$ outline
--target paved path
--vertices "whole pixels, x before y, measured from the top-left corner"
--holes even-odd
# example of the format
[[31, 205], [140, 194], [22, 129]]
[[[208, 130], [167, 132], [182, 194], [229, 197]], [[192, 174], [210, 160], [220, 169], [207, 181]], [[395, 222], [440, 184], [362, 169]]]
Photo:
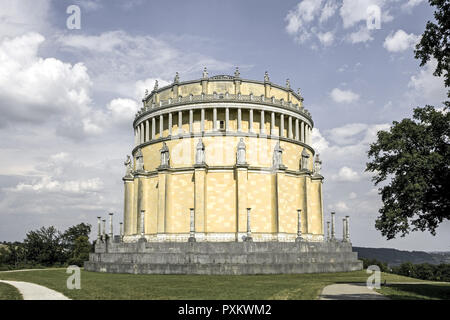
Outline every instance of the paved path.
[[32, 283], [19, 281], [12, 281], [0, 280], [0, 282], [6, 283], [13, 286], [17, 288], [22, 295], [24, 300], [70, 300], [69, 298], [58, 292], [43, 286]]
[[335, 284], [326, 286], [323, 290], [319, 298], [321, 300], [389, 300], [388, 298], [377, 292], [372, 289], [367, 288], [366, 283], [353, 283], [349, 284]]

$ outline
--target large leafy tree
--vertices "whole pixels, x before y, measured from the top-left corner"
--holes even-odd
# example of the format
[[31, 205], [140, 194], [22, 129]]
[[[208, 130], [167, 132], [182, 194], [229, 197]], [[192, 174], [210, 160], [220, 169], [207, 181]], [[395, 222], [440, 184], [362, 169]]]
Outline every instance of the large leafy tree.
[[[370, 162], [367, 163], [366, 171], [375, 172], [373, 179], [375, 185], [384, 185], [380, 189], [383, 205], [379, 211], [381, 215], [377, 218], [375, 226], [388, 239], [395, 238], [399, 233], [402, 237], [411, 231], [419, 230], [423, 231], [427, 230], [434, 235], [440, 223], [450, 219], [450, 124], [449, 101], [445, 101], [442, 108], [437, 109], [432, 106], [420, 107], [414, 109], [413, 119], [404, 119], [400, 122], [394, 121], [389, 131], [380, 131], [377, 135], [377, 141], [371, 145], [368, 154]], [[421, 59], [422, 66], [432, 58], [437, 59], [437, 66], [434, 75], [439, 76], [443, 75], [446, 87], [450, 86], [449, 74], [448, 74], [450, 54], [448, 46], [450, 31], [450, 0], [429, 0], [429, 4], [436, 7], [435, 16], [437, 24], [429, 21], [420, 41], [416, 47], [416, 58]]]

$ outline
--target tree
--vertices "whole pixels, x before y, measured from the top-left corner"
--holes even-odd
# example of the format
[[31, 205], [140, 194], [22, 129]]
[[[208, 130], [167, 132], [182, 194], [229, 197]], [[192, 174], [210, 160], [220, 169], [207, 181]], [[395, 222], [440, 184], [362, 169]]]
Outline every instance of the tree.
[[381, 231], [383, 236], [392, 239], [399, 233], [403, 236], [409, 233], [410, 229], [423, 231], [427, 229], [434, 235], [437, 227], [442, 221], [450, 219], [450, 147], [449, 143], [450, 125], [450, 113], [437, 111], [431, 106], [414, 109], [414, 120], [404, 119], [400, 122], [394, 121], [390, 131], [378, 131], [378, 140], [370, 146], [368, 155], [373, 158], [372, 162], [367, 163], [366, 171], [371, 171], [376, 173], [372, 180], [377, 184], [390, 179], [390, 184], [386, 185], [380, 189], [383, 205], [379, 211], [381, 215], [376, 221], [376, 228]]
[[[444, 74], [446, 88], [450, 86], [449, 66], [450, 62], [450, 50], [449, 46], [450, 34], [450, 0], [429, 0], [430, 5], [434, 6], [438, 9], [433, 13], [438, 24], [428, 21], [424, 32], [420, 41], [416, 46], [415, 54], [415, 58], [421, 60], [420, 66], [424, 66], [433, 56], [437, 61], [437, 65], [434, 74], [436, 76], [440, 76]], [[450, 97], [450, 91], [448, 91], [448, 97]]]
[[48, 266], [54, 265], [56, 263], [63, 263], [65, 259], [63, 247], [62, 247], [60, 242], [61, 238], [61, 234], [55, 227], [51, 226], [47, 228], [42, 227], [38, 230], [28, 232], [24, 241], [24, 245], [28, 262], [32, 262]]
[[[378, 131], [377, 136], [377, 141], [371, 145], [368, 154], [370, 162], [366, 164], [366, 170], [376, 173], [372, 180], [377, 185], [387, 182], [385, 186], [379, 189], [382, 197], [383, 206], [379, 209], [380, 216], [376, 219], [375, 227], [388, 239], [392, 239], [398, 234], [404, 236], [411, 231], [423, 231], [427, 230], [434, 235], [439, 224], [446, 220], [450, 219], [450, 160], [449, 139], [450, 116], [449, 112], [450, 102], [446, 101], [442, 109], [438, 110], [431, 106], [414, 108], [413, 119], [404, 119], [400, 122], [395, 121], [389, 131]], [[444, 74], [446, 88], [450, 85], [448, 72], [450, 55], [448, 44], [450, 33], [450, 0], [429, 0], [431, 5], [436, 6], [435, 17], [438, 25], [429, 21], [415, 52], [417, 58], [421, 59], [421, 67], [433, 57], [438, 61], [434, 74], [438, 76]]]
[[89, 258], [89, 254], [91, 251], [92, 246], [91, 245], [87, 236], [78, 236], [80, 237], [76, 238], [74, 243], [73, 250], [69, 259], [68, 260], [68, 264], [71, 265], [77, 265], [81, 267], [83, 266], [84, 262], [88, 260]]

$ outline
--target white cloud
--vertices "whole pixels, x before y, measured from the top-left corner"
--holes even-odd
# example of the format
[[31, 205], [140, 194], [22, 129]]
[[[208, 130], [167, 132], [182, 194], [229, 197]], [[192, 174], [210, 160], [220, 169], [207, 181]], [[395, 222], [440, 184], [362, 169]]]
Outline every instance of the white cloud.
[[1, 0], [0, 21], [0, 39], [6, 36], [9, 37], [15, 37], [31, 31], [36, 32], [42, 32], [48, 29], [48, 13], [51, 2], [51, 0]]
[[343, 3], [340, 9], [340, 15], [343, 21], [344, 28], [349, 28], [355, 26], [358, 22], [364, 21], [364, 25], [368, 16], [367, 12], [367, 8], [375, 5], [382, 8], [385, 1], [383, 0], [343, 0]]
[[23, 192], [27, 191], [40, 193], [41, 192], [57, 192], [80, 193], [95, 192], [99, 191], [103, 187], [103, 183], [99, 178], [95, 178], [84, 180], [59, 181], [53, 180], [49, 176], [45, 176], [37, 181], [30, 183], [20, 183], [14, 188], [10, 191], [17, 192]]
[[338, 103], [351, 103], [356, 101], [359, 99], [359, 95], [350, 90], [342, 90], [338, 88], [334, 88], [331, 92], [330, 95], [333, 100]]
[[355, 182], [360, 180], [360, 175], [355, 171], [349, 167], [345, 166], [341, 168], [337, 174], [332, 175], [332, 179], [335, 181], [348, 182]]
[[324, 33], [318, 33], [317, 35], [320, 41], [324, 46], [328, 46], [332, 44], [334, 40], [334, 34], [331, 32], [328, 32]]
[[324, 23], [326, 21], [331, 17], [334, 16], [335, 13], [338, 7], [338, 4], [334, 1], [333, 0], [331, 1], [326, 2], [322, 10], [319, 20], [320, 23]]
[[110, 111], [112, 120], [116, 123], [120, 123], [129, 126], [134, 119], [134, 117], [140, 106], [135, 100], [119, 98], [111, 100], [109, 104], [107, 105], [107, 109]]
[[[181, 78], [200, 78], [201, 71], [205, 66], [210, 70], [228, 70], [233, 68], [233, 64], [210, 57], [200, 53], [179, 49], [175, 45], [181, 39], [173, 38], [170, 42], [163, 38], [159, 38], [147, 35], [143, 36], [129, 34], [123, 31], [110, 31], [95, 35], [69, 35], [61, 36], [58, 40], [63, 50], [68, 51], [83, 60], [89, 69], [96, 84], [96, 90], [112, 92], [128, 98], [141, 99], [144, 91], [139, 92], [139, 96], [135, 96], [136, 81], [143, 79], [158, 79], [167, 83], [173, 80], [175, 72], [179, 72]], [[149, 89], [153, 89], [153, 85]]]
[[419, 101], [424, 101], [429, 104], [439, 104], [445, 100], [447, 91], [444, 85], [444, 81], [443, 77], [437, 77], [433, 75], [433, 73], [436, 67], [437, 63], [436, 59], [432, 59], [416, 74], [411, 77], [407, 87], [411, 89], [406, 95], [417, 101], [419, 98]]
[[348, 41], [354, 44], [357, 43], [363, 43], [374, 40], [373, 39], [372, 35], [371, 37], [371, 32], [366, 26], [362, 26], [358, 31], [353, 32], [348, 35], [347, 40]]
[[339, 201], [333, 204], [329, 205], [328, 206], [327, 208], [332, 211], [336, 211], [339, 213], [348, 212], [349, 210], [349, 208], [347, 204], [343, 201]]
[[362, 140], [360, 136], [366, 132], [368, 128], [368, 124], [358, 123], [351, 123], [353, 124], [348, 124], [341, 127], [334, 128], [327, 131], [327, 136], [329, 136], [329, 139], [336, 143], [340, 145], [353, 144], [357, 143], [358, 140]]
[[413, 48], [418, 41], [420, 36], [417, 36], [412, 33], [408, 34], [404, 31], [400, 29], [393, 34], [392, 32], [387, 36], [383, 44], [384, 48], [391, 52], [399, 52], [407, 50]]
[[404, 4], [403, 4], [402, 8], [407, 11], [409, 11], [413, 8], [426, 1], [427, 0], [408, 0], [408, 2]]
[[349, 195], [349, 199], [356, 199], [357, 198], [357, 194], [355, 192], [351, 192]]
[[[53, 58], [43, 58], [38, 56], [38, 48], [46, 39], [38, 33], [28, 33], [14, 38], [6, 38], [0, 42], [0, 89], [0, 109], [2, 113], [2, 119], [0, 125], [10, 121], [24, 121], [41, 122], [46, 121], [54, 115], [77, 114], [83, 116], [89, 112], [91, 100], [89, 95], [92, 84], [86, 68], [83, 64], [79, 63], [72, 65]], [[14, 108], [9, 107], [14, 104]]]

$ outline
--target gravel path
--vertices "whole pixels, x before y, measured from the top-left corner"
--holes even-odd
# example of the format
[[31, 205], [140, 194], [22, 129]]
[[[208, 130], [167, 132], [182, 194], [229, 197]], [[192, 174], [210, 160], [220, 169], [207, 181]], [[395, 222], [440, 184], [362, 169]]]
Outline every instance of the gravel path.
[[350, 284], [335, 284], [326, 286], [323, 290], [319, 298], [321, 300], [390, 300], [381, 294], [376, 292], [372, 289], [367, 288], [366, 283], [352, 283]]
[[70, 300], [69, 298], [58, 292], [43, 286], [32, 283], [19, 281], [12, 281], [0, 280], [0, 282], [6, 283], [11, 285], [17, 288], [22, 295], [24, 300]]

